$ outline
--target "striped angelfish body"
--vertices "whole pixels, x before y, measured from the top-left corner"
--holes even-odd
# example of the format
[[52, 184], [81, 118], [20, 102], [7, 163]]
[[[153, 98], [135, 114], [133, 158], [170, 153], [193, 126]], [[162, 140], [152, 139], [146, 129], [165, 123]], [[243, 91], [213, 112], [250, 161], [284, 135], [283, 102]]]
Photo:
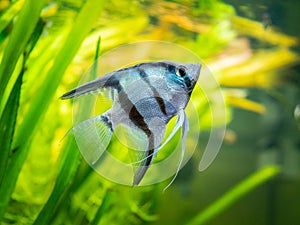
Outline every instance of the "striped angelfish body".
[[[110, 141], [112, 134], [117, 126], [121, 124], [142, 133], [147, 138], [147, 145], [145, 149], [145, 157], [135, 174], [133, 181], [133, 185], [138, 185], [144, 176], [148, 168], [151, 164], [154, 156], [161, 147], [167, 124], [174, 116], [178, 116], [172, 137], [179, 127], [183, 126], [182, 137], [185, 138], [188, 127], [188, 123], [184, 111], [199, 76], [201, 64], [187, 64], [165, 61], [159, 62], [150, 62], [138, 64], [134, 66], [114, 71], [70, 91], [62, 96], [62, 100], [75, 97], [92, 92], [96, 90], [100, 91], [105, 89], [109, 89], [113, 103], [112, 107], [103, 114], [82, 122], [71, 129], [82, 138], [76, 139], [77, 143], [82, 146], [86, 146], [89, 157], [84, 157], [92, 164], [98, 161], [100, 157], [107, 147]], [[88, 135], [93, 129], [98, 135], [98, 140], [94, 140]]]

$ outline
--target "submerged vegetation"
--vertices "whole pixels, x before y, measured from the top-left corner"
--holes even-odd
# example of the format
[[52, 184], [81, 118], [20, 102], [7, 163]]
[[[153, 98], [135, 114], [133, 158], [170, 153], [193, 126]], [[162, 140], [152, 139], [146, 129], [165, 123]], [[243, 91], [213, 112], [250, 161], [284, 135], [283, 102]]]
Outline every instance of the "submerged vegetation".
[[[259, 88], [282, 98], [273, 88], [285, 86], [292, 77], [284, 75], [289, 68], [299, 62], [299, 56], [290, 49], [298, 45], [298, 39], [285, 35], [272, 26], [265, 27], [261, 22], [239, 17], [232, 6], [216, 0], [200, 1], [135, 1], [59, 0], [55, 1], [35, 0], [18, 0], [14, 1], [2, 0], [0, 4], [0, 151], [0, 224], [125, 224], [149, 224], [159, 220], [157, 214], [160, 196], [168, 181], [151, 186], [132, 188], [112, 183], [99, 176], [83, 161], [72, 136], [62, 139], [72, 125], [72, 102], [60, 101], [59, 96], [77, 85], [82, 73], [88, 69], [98, 54], [102, 55], [109, 50], [122, 44], [145, 40], [158, 40], [167, 41], [181, 45], [193, 51], [205, 62], [222, 89], [226, 105], [226, 120], [220, 119], [219, 127], [225, 120], [227, 124], [233, 119], [232, 110], [236, 107], [263, 115], [267, 108], [261, 103], [247, 98], [248, 87]], [[186, 224], [203, 224], [217, 215], [259, 185], [271, 179], [281, 171], [277, 163], [271, 163], [240, 183], [202, 212], [193, 215]], [[203, 93], [195, 93], [194, 99], [198, 99], [197, 109], [202, 130], [209, 130], [212, 123], [208, 103], [219, 105], [214, 96], [215, 87], [207, 87], [206, 99], [201, 98]], [[226, 132], [225, 141], [234, 141], [236, 135]], [[100, 54], [97, 50], [99, 46], [99, 37], [101, 37]], [[291, 112], [295, 106], [290, 104]]]

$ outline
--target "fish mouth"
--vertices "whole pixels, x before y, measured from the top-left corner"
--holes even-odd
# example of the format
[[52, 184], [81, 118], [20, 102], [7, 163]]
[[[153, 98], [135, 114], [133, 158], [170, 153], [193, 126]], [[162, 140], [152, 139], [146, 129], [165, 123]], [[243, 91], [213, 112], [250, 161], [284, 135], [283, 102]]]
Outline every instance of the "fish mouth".
[[187, 90], [189, 96], [191, 96], [191, 94], [197, 82], [200, 75], [200, 70], [202, 66], [201, 64], [189, 64], [189, 70], [190, 84], [188, 88], [188, 92]]
[[200, 75], [200, 71], [202, 67], [202, 65], [200, 64], [190, 64], [191, 66], [191, 70], [190, 68], [191, 74], [190, 72], [191, 76], [191, 80], [192, 86], [193, 88], [197, 82]]

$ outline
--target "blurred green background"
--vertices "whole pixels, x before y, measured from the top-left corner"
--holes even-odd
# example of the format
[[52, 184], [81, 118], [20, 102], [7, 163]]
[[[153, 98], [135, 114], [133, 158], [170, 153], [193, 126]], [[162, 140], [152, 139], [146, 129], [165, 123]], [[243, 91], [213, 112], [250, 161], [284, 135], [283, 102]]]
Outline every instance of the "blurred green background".
[[[300, 224], [300, 95], [298, 27], [300, 2], [295, 0], [234, 1], [200, 0], [167, 1], [89, 0], [84, 1], [74, 0], [49, 1], [43, 0], [0, 0], [0, 206], [0, 224], [7, 224], [211, 224], [245, 224], [267, 225]], [[198, 147], [193, 157], [181, 171], [172, 186], [163, 192], [170, 179], [162, 183], [144, 187], [128, 187], [112, 183], [96, 174], [82, 159], [72, 136], [62, 139], [72, 125], [72, 102], [58, 99], [62, 94], [77, 86], [83, 72], [87, 70], [97, 56], [123, 44], [148, 40], [160, 40], [179, 44], [191, 50], [204, 61], [222, 88], [227, 110], [225, 139], [219, 154], [211, 166], [203, 172], [198, 172], [198, 164], [204, 149], [211, 125], [207, 100], [214, 103], [214, 89], [207, 93], [208, 99], [204, 101], [199, 93], [194, 93], [195, 99], [199, 99], [198, 109], [201, 131]]]

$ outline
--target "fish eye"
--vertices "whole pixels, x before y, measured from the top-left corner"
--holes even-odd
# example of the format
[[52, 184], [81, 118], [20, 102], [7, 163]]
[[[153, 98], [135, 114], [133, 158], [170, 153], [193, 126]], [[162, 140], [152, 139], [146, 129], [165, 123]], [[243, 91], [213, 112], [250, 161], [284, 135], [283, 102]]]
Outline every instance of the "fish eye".
[[176, 68], [176, 75], [182, 77], [186, 75], [186, 68], [182, 66], [180, 66]]

